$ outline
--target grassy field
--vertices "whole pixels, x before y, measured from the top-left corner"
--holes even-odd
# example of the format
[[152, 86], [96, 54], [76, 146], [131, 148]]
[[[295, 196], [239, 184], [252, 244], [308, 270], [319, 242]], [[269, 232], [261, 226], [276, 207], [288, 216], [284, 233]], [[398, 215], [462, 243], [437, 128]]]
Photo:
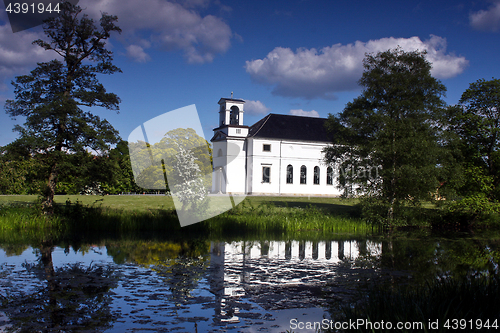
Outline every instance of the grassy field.
[[[96, 196], [74, 195], [56, 195], [55, 202], [59, 204], [64, 204], [68, 199], [73, 203], [79, 202], [85, 206], [100, 206], [114, 209], [123, 210], [145, 211], [155, 209], [174, 209], [174, 205], [171, 197], [160, 195], [156, 196], [152, 195], [118, 195]], [[305, 208], [311, 205], [317, 208], [327, 210], [332, 213], [336, 213], [341, 215], [353, 213], [353, 207], [358, 201], [354, 199], [345, 199], [326, 197], [308, 197], [260, 196], [248, 196], [242, 204], [257, 206], [270, 203], [280, 207], [290, 207]], [[35, 203], [38, 198], [36, 195], [0, 195], [0, 204], [28, 204]]]

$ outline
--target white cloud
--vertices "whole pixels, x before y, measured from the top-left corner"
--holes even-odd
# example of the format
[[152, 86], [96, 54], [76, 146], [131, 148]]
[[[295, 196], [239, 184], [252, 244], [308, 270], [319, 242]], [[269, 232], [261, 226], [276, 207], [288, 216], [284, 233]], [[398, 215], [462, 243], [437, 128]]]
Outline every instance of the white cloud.
[[475, 13], [471, 13], [469, 19], [470, 19], [470, 23], [472, 27], [478, 30], [493, 31], [498, 31], [500, 28], [500, 1], [496, 0], [493, 4], [488, 10], [481, 10]]
[[429, 40], [421, 41], [419, 37], [403, 38], [384, 38], [366, 42], [356, 41], [355, 43], [346, 45], [336, 44], [330, 47], [325, 47], [319, 50], [302, 48], [298, 49], [294, 52], [289, 48], [277, 47], [264, 58], [246, 62], [246, 70], [254, 80], [260, 83], [274, 85], [273, 94], [277, 95], [294, 97], [334, 99], [337, 92], [354, 90], [358, 89], [357, 82], [361, 77], [363, 70], [362, 62], [366, 53], [375, 53], [395, 48], [399, 46], [406, 51], [424, 50], [428, 51], [427, 58], [432, 64], [432, 74], [438, 78], [449, 78], [462, 73], [469, 63], [465, 58], [446, 53], [446, 39], [432, 35]]
[[271, 108], [266, 107], [262, 102], [258, 101], [247, 100], [246, 99], [244, 108], [247, 113], [254, 115], [265, 114], [269, 112]]
[[143, 47], [142, 47], [138, 45], [128, 45], [130, 46], [126, 47], [127, 52], [127, 56], [138, 62], [147, 62], [151, 59], [149, 55], [145, 52], [144, 51]]
[[[139, 62], [148, 62], [150, 58], [146, 51], [154, 47], [166, 50], [182, 50], [188, 62], [193, 63], [210, 62], [216, 55], [224, 52], [229, 48], [233, 35], [229, 26], [219, 18], [209, 15], [203, 17], [196, 12], [196, 8], [204, 8], [208, 6], [211, 0], [190, 0], [182, 4], [160, 0], [82, 0], [78, 3], [90, 17], [98, 20], [103, 12], [118, 16], [118, 24], [123, 30], [122, 35], [114, 34], [124, 45], [128, 57]], [[15, 33], [12, 32], [5, 13], [1, 12], [0, 19], [7, 23], [0, 26], [0, 91], [8, 89], [8, 81], [17, 75], [26, 74], [35, 67], [37, 62], [50, 61], [56, 57], [56, 53], [46, 51], [32, 42], [45, 36], [40, 26], [35, 28]], [[111, 47], [110, 41], [106, 44]]]
[[[230, 46], [233, 34], [229, 26], [221, 19], [212, 15], [201, 16], [195, 8], [208, 6], [209, 1], [193, 0], [181, 3], [159, 0], [83, 0], [78, 4], [83, 8], [87, 8], [87, 13], [94, 18], [100, 17], [102, 11], [118, 16], [118, 25], [123, 31], [121, 39], [125, 44], [138, 45], [137, 40], [147, 40], [151, 45], [168, 51], [181, 50], [189, 63], [200, 63], [211, 62], [217, 54], [225, 53]], [[144, 55], [140, 52], [137, 61], [144, 61]], [[140, 51], [136, 47], [134, 51]]]
[[317, 111], [313, 110], [309, 111], [305, 111], [301, 109], [291, 109], [289, 113], [290, 115], [301, 116], [310, 117], [314, 117], [319, 118], [319, 114]]
[[41, 29], [31, 29], [18, 32], [14, 34], [11, 29], [10, 24], [0, 25], [0, 91], [8, 88], [6, 81], [17, 75], [26, 74], [36, 66], [36, 62], [42, 62], [49, 61], [55, 58], [55, 54], [47, 51], [36, 45], [32, 45], [32, 41], [45, 37]]

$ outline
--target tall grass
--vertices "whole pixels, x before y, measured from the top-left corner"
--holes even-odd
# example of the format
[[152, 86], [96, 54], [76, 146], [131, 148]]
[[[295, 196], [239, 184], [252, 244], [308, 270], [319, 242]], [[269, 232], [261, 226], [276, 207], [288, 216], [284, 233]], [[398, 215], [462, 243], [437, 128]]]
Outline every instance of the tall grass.
[[259, 233], [274, 234], [285, 233], [289, 235], [306, 232], [333, 233], [347, 233], [356, 234], [372, 232], [374, 228], [360, 219], [346, 215], [336, 215], [324, 209], [320, 209], [313, 205], [310, 205], [304, 208], [300, 207], [288, 207], [287, 205], [280, 207], [272, 203], [262, 203], [257, 206], [252, 205], [251, 202], [244, 202], [233, 209], [205, 222], [210, 232], [219, 234], [226, 233], [238, 234]]
[[48, 231], [51, 230], [60, 230], [64, 228], [63, 220], [60, 216], [49, 217], [42, 214], [40, 209], [37, 209], [37, 205], [33, 204], [4, 204], [0, 206], [0, 231], [20, 232], [30, 230]]
[[[393, 332], [397, 323], [421, 323], [425, 326], [418, 332], [451, 332], [453, 325], [457, 329], [464, 332], [478, 332], [482, 331], [489, 332], [497, 331], [500, 326], [500, 303], [497, 299], [500, 295], [500, 278], [496, 273], [487, 276], [459, 278], [449, 278], [437, 279], [422, 286], [409, 289], [397, 288], [393, 289], [385, 288], [376, 289], [369, 292], [365, 302], [358, 303], [354, 306], [343, 306], [345, 316], [344, 321], [354, 321], [362, 319], [374, 323], [389, 322], [394, 325], [392, 329], [374, 329], [368, 325], [363, 326], [351, 331], [362, 332]], [[492, 325], [496, 322], [498, 328], [488, 327], [479, 327], [480, 322], [483, 326], [487, 321]], [[416, 332], [411, 329], [402, 329], [397, 332]], [[438, 320], [438, 327], [429, 326], [431, 322], [435, 324]], [[444, 327], [447, 322], [450, 327]], [[459, 321], [454, 323], [453, 318]]]
[[282, 237], [286, 235], [291, 237], [303, 233], [317, 233], [322, 234], [341, 233], [358, 234], [372, 232], [372, 227], [361, 220], [347, 215], [336, 215], [325, 209], [321, 209], [312, 205], [305, 207], [279, 207], [271, 203], [262, 203], [256, 206], [245, 202], [233, 209], [203, 222], [181, 228], [175, 210], [171, 209], [156, 209], [150, 208], [138, 210], [132, 210], [116, 209], [101, 205], [97, 202], [91, 205], [84, 205], [79, 202], [72, 202], [68, 200], [65, 204], [58, 204], [54, 216], [50, 218], [42, 215], [36, 204], [5, 204], [0, 207], [0, 231], [9, 232], [48, 232], [55, 236], [65, 237], [70, 235], [86, 233], [122, 233], [155, 232], [178, 236], [191, 235], [216, 237], [229, 236], [265, 236]]

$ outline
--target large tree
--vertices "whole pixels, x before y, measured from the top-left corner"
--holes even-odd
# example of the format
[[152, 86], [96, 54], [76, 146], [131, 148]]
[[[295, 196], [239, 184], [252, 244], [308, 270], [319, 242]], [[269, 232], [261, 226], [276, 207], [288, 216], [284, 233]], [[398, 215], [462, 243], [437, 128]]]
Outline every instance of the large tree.
[[46, 175], [47, 185], [43, 191], [45, 209], [50, 214], [53, 209], [53, 200], [59, 172], [63, 159], [68, 153], [81, 152], [89, 148], [99, 153], [107, 151], [110, 145], [116, 143], [118, 133], [107, 121], [92, 113], [81, 108], [98, 106], [117, 111], [120, 100], [115, 94], [106, 92], [106, 88], [97, 80], [97, 74], [112, 74], [121, 70], [112, 64], [112, 52], [105, 48], [105, 43], [113, 31], [122, 32], [115, 24], [117, 17], [103, 13], [98, 25], [86, 15], [82, 15], [82, 9], [68, 2], [62, 2], [60, 6], [61, 11], [58, 16], [45, 20], [43, 27], [47, 39], [32, 42], [46, 50], [55, 53], [56, 59], [45, 63], [41, 63], [28, 75], [20, 76], [12, 83], [15, 88], [15, 99], [7, 101], [5, 105], [6, 112], [13, 118], [20, 116], [27, 118], [24, 125], [14, 127], [21, 134], [19, 139], [35, 153], [43, 153], [49, 170]]
[[410, 202], [415, 204], [428, 197], [437, 187], [437, 169], [439, 155], [437, 119], [444, 105], [442, 98], [446, 90], [440, 82], [431, 76], [431, 65], [425, 58], [425, 52], [406, 52], [398, 48], [373, 55], [369, 53], [364, 60], [365, 70], [359, 83], [364, 88], [361, 95], [346, 105], [345, 109], [339, 115], [330, 115], [327, 125], [334, 134], [335, 140], [332, 145], [325, 150], [325, 160], [338, 166], [341, 184], [345, 188], [353, 188], [359, 192], [372, 198], [377, 198], [379, 203], [385, 204], [388, 223], [393, 223], [395, 207]]

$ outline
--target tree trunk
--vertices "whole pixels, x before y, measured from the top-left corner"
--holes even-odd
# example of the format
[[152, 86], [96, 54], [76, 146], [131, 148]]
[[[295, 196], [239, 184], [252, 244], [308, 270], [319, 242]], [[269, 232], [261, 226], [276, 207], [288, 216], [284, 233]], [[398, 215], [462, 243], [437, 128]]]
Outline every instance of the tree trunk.
[[54, 198], [57, 180], [58, 172], [58, 167], [57, 162], [54, 162], [51, 167], [48, 182], [46, 188], [44, 192], [44, 199], [42, 203], [43, 212], [47, 215], [52, 215], [54, 211]]
[[54, 249], [53, 245], [52, 240], [42, 242], [40, 249], [41, 257], [40, 259], [44, 269], [45, 277], [47, 281], [48, 291], [48, 308], [50, 312], [50, 316], [51, 322], [47, 324], [49, 329], [55, 329], [55, 331], [60, 331], [56, 328], [60, 328], [61, 319], [61, 315], [58, 309], [57, 289], [57, 285], [55, 279], [55, 272], [53, 264], [52, 253]]
[[388, 210], [388, 214], [387, 216], [388, 224], [389, 228], [392, 228], [393, 224], [393, 218], [394, 220], [393, 214], [394, 216], [394, 208], [395, 198], [394, 194], [392, 198], [391, 198]]
[[395, 189], [396, 185], [396, 160], [395, 137], [395, 133], [393, 130], [392, 137], [392, 148], [393, 152], [392, 165], [392, 171], [390, 183], [390, 196], [388, 212], [387, 219], [389, 228], [392, 228], [393, 224], [394, 206], [396, 198], [396, 193]]
[[60, 122], [58, 126], [57, 133], [57, 138], [56, 145], [54, 151], [55, 155], [54, 155], [46, 188], [44, 192], [44, 199], [42, 203], [44, 214], [49, 215], [53, 215], [54, 209], [54, 198], [56, 187], [60, 157], [58, 154], [62, 152], [63, 142], [63, 133], [65, 133], [66, 127], [63, 122]]

